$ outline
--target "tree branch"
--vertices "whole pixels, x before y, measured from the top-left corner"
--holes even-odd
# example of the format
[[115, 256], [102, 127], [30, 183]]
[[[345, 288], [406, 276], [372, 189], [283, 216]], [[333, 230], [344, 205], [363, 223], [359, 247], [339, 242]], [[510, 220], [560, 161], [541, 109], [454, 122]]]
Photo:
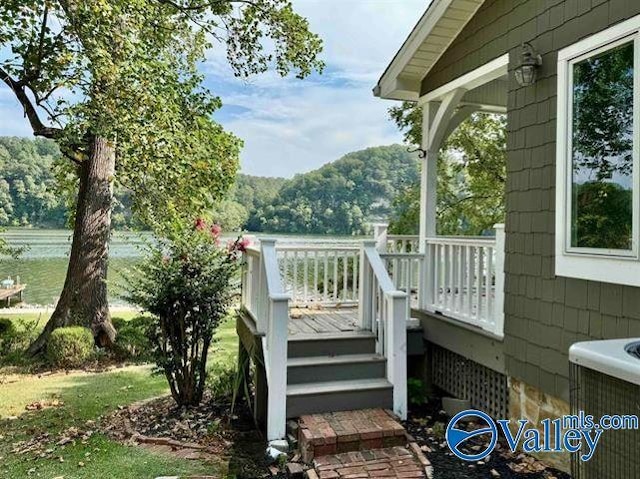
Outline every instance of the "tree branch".
[[19, 82], [15, 81], [3, 68], [0, 68], [0, 78], [14, 93], [17, 99], [23, 107], [25, 115], [29, 122], [33, 130], [34, 135], [54, 139], [58, 137], [62, 131], [61, 129], [47, 126], [42, 122], [34, 106], [28, 96], [23, 85]]

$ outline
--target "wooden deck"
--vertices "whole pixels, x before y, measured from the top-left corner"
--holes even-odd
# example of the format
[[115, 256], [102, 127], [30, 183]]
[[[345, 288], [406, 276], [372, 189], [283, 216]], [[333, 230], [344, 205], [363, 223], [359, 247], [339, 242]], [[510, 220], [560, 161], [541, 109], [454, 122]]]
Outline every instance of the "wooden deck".
[[357, 307], [344, 307], [342, 308], [326, 308], [318, 309], [296, 308], [291, 308], [288, 329], [289, 335], [312, 334], [349, 332], [358, 330], [357, 321], [358, 311]]
[[18, 302], [22, 302], [22, 298], [24, 289], [26, 288], [26, 284], [21, 284], [6, 288], [0, 288], [0, 301], [6, 301], [6, 305], [9, 306], [11, 305], [11, 299], [18, 295]]

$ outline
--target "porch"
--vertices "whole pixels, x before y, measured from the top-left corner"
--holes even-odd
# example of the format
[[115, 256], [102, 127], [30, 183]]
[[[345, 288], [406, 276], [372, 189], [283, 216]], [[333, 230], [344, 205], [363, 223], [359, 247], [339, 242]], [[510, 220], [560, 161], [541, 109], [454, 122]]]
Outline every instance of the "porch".
[[257, 413], [266, 422], [268, 439], [284, 438], [286, 418], [317, 412], [379, 407], [391, 409], [403, 420], [407, 412], [407, 368], [408, 332], [416, 321], [411, 321], [412, 311], [426, 311], [497, 336], [502, 334], [502, 312], [504, 237], [501, 225], [496, 226], [496, 237], [462, 238], [429, 238], [421, 249], [418, 235], [389, 235], [384, 227], [377, 227], [373, 240], [344, 242], [333, 244], [312, 242], [295, 244], [262, 239], [246, 252], [242, 281], [242, 322], [238, 327], [244, 350], [241, 356], [252, 358], [257, 374]]

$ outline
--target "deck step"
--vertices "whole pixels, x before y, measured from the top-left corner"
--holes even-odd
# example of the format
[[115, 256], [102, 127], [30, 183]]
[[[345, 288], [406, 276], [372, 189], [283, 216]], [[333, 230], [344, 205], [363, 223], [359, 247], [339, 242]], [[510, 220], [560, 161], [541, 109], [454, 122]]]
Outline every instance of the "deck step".
[[350, 355], [302, 357], [288, 359], [288, 384], [295, 384], [360, 379], [367, 379], [384, 378], [386, 371], [386, 359], [380, 355], [372, 354], [348, 354]]
[[288, 358], [347, 355], [360, 354], [371, 354], [375, 353], [375, 336], [372, 332], [358, 331], [331, 334], [315, 334], [311, 335], [301, 334], [289, 337], [288, 344]]
[[287, 387], [287, 418], [298, 417], [305, 414], [312, 414], [325, 412], [375, 408], [392, 408], [393, 402], [393, 386], [385, 379], [378, 378], [374, 379], [363, 379], [293, 384]]

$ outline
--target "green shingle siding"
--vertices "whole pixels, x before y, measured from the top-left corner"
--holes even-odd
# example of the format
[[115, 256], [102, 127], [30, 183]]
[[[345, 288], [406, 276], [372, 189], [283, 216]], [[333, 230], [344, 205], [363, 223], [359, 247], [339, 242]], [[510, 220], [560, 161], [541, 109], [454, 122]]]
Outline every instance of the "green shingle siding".
[[530, 41], [544, 57], [536, 85], [522, 89], [510, 78], [507, 104], [509, 111], [507, 126], [506, 240], [505, 357], [507, 373], [549, 393], [568, 400], [568, 373], [567, 350], [575, 341], [640, 335], [640, 289], [554, 276], [556, 88], [557, 51], [611, 25], [640, 13], [640, 1], [618, 0], [487, 0], [423, 81], [422, 92], [428, 92], [508, 52], [513, 66], [520, 60], [520, 43]]

